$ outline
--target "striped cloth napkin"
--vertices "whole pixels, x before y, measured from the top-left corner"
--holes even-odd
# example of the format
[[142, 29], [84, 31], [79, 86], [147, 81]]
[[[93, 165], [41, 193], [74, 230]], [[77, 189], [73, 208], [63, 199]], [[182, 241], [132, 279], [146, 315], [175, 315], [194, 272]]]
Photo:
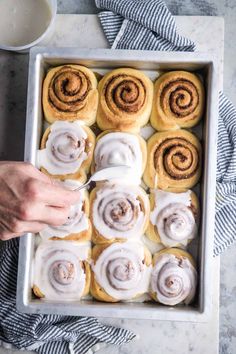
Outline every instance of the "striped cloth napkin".
[[[15, 306], [16, 298], [17, 265], [18, 255], [18, 239], [13, 239], [3, 244], [0, 254], [0, 343], [7, 347], [12, 345], [20, 349], [34, 350], [41, 354], [64, 354], [68, 353], [75, 354], [91, 354], [99, 348], [99, 343], [121, 344], [126, 343], [133, 339], [135, 335], [127, 330], [104, 325], [94, 318], [82, 317], [70, 317], [54, 315], [41, 315], [37, 314], [31, 315], [18, 313]], [[141, 49], [183, 51], [193, 51], [195, 47], [193, 42], [181, 36], [177, 33], [175, 22], [163, 1], [159, 0], [95, 0], [99, 8], [110, 10], [99, 14], [104, 31], [112, 48]], [[216, 230], [214, 254], [218, 254], [235, 240], [234, 231], [236, 224], [235, 210], [236, 196], [236, 160], [234, 148], [234, 142], [236, 138], [236, 111], [230, 102], [221, 93], [220, 101], [219, 137], [218, 142], [216, 217]], [[221, 234], [224, 225], [225, 231]]]

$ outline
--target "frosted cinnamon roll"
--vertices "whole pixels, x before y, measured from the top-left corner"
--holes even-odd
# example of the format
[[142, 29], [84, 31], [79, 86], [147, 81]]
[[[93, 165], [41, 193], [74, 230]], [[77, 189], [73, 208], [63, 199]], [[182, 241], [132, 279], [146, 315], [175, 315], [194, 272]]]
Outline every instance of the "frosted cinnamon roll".
[[139, 242], [128, 242], [124, 243], [114, 243], [110, 245], [98, 245], [93, 248], [92, 253], [92, 266], [91, 289], [90, 289], [92, 296], [98, 300], [108, 302], [114, 302], [133, 299], [143, 294], [148, 292], [149, 286], [152, 260], [150, 252]]
[[195, 135], [185, 130], [178, 130], [174, 131], [156, 133], [149, 139], [147, 144], [148, 158], [146, 168], [144, 174], [144, 182], [151, 188], [155, 188], [168, 189], [169, 187], [178, 189], [183, 188], [191, 188], [198, 182], [201, 174], [201, 159], [202, 151], [200, 143]]
[[160, 76], [156, 81], [154, 87], [154, 93], [153, 106], [150, 120], [153, 127], [159, 131], [173, 130], [181, 128], [187, 128], [195, 126], [203, 116], [204, 110], [204, 100], [205, 102], [204, 88], [202, 83], [198, 76], [192, 73], [184, 71], [171, 71]]
[[141, 71], [129, 68], [120, 68], [112, 71], [105, 75], [99, 83], [98, 87], [99, 95], [99, 101], [97, 119], [97, 124], [101, 130], [116, 129], [122, 131], [138, 132], [142, 126], [143, 126], [148, 122], [152, 107], [153, 91], [153, 84], [149, 78], [141, 72]]
[[77, 65], [64, 65], [49, 70], [43, 84], [43, 106], [45, 118], [50, 124], [57, 120], [68, 120], [70, 121], [79, 120], [83, 121], [86, 125], [91, 125], [95, 122], [98, 102], [97, 80], [95, 74], [89, 69], [83, 66]]
[[[70, 211], [67, 222], [60, 226], [52, 226], [48, 225], [44, 230], [40, 231], [40, 235], [43, 240], [72, 240], [84, 242], [85, 241], [89, 241], [91, 238], [92, 230], [91, 223], [89, 219], [89, 199], [87, 191], [81, 190], [77, 193], [80, 193], [80, 200], [77, 204], [70, 206]], [[73, 180], [68, 180], [64, 181], [59, 181], [62, 187], [72, 190], [76, 189], [82, 184], [77, 181]]]
[[37, 166], [44, 172], [56, 178], [63, 179], [76, 179], [83, 183], [86, 179], [86, 174], [89, 170], [92, 160], [95, 141], [95, 137], [92, 131], [87, 127], [81, 125], [77, 122], [60, 122], [58, 121], [47, 128], [42, 138], [41, 147], [37, 154]]
[[151, 292], [150, 294], [153, 299], [165, 305], [173, 306], [182, 303], [189, 305], [193, 300], [196, 292], [197, 278], [197, 274], [194, 261], [191, 255], [185, 251], [175, 248], [168, 248], [170, 249], [165, 249], [155, 254], [153, 258], [153, 268], [151, 276]]
[[107, 167], [122, 165], [128, 166], [132, 168], [132, 173], [135, 180], [136, 176], [139, 184], [146, 164], [147, 153], [146, 148], [146, 142], [138, 135], [125, 132], [113, 132], [109, 131], [103, 133], [98, 136], [96, 146], [94, 152], [94, 159], [92, 167], [92, 172], [100, 170]]
[[128, 185], [122, 185], [107, 183], [95, 188], [90, 195], [90, 217], [93, 227], [92, 239], [94, 243], [110, 243], [118, 240], [121, 241], [140, 238], [144, 233], [148, 225], [149, 219], [149, 202], [148, 197], [142, 188]]
[[150, 205], [151, 209], [150, 218], [150, 222], [146, 234], [153, 242], [161, 243], [167, 247], [185, 247], [193, 239], [197, 236], [197, 227], [199, 219], [199, 204], [195, 193], [190, 190], [175, 190], [171, 189], [166, 191], [158, 189], [152, 191], [150, 195]]
[[87, 295], [89, 291], [91, 274], [90, 267], [88, 262], [90, 258], [90, 245], [73, 242], [63, 241], [46, 241], [39, 245], [36, 251], [33, 266], [33, 292], [38, 297], [47, 300], [70, 301], [76, 301]]

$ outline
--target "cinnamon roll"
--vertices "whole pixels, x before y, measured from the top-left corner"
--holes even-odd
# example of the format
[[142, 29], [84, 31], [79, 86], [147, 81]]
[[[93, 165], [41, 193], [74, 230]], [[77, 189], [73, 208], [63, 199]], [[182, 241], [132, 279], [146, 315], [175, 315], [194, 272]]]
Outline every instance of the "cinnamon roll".
[[[70, 211], [67, 222], [60, 226], [52, 226], [48, 225], [44, 230], [40, 231], [40, 235], [43, 240], [72, 240], [84, 242], [85, 241], [89, 241], [91, 238], [92, 230], [91, 223], [89, 219], [89, 201], [88, 192], [84, 190], [81, 190], [77, 193], [80, 193], [80, 202], [70, 207]], [[72, 190], [76, 189], [82, 184], [77, 181], [73, 180], [67, 180], [63, 181], [59, 181], [62, 187]]]
[[170, 187], [177, 188], [191, 188], [198, 182], [201, 172], [201, 157], [202, 151], [200, 143], [196, 137], [191, 133], [185, 130], [178, 130], [174, 131], [156, 133], [147, 142], [148, 159], [147, 164], [144, 174], [144, 181], [148, 187], [166, 189]]
[[96, 146], [94, 152], [94, 160], [92, 166], [92, 172], [100, 170], [107, 167], [110, 167], [119, 165], [128, 166], [132, 168], [133, 176], [137, 178], [138, 184], [140, 184], [141, 177], [144, 171], [146, 164], [147, 155], [146, 142], [138, 134], [134, 134], [125, 132], [117, 132], [107, 131], [109, 132], [104, 132], [98, 136]]
[[38, 297], [47, 300], [70, 301], [76, 301], [87, 295], [89, 291], [91, 274], [89, 265], [90, 253], [90, 245], [75, 242], [61, 241], [47, 241], [40, 244], [37, 249], [36, 252], [33, 265], [33, 292]]
[[92, 296], [98, 300], [108, 302], [114, 302], [128, 300], [138, 297], [148, 292], [150, 279], [151, 267], [152, 260], [150, 252], [139, 242], [126, 242], [124, 243], [114, 243], [110, 245], [98, 245], [93, 248], [92, 253], [92, 266], [91, 287], [90, 289]]
[[150, 195], [150, 205], [151, 209], [150, 218], [150, 222], [146, 234], [153, 242], [161, 243], [167, 247], [185, 247], [191, 240], [197, 236], [197, 227], [199, 219], [199, 205], [197, 197], [191, 190], [175, 190], [171, 189], [167, 191], [157, 189], [152, 191]]
[[149, 203], [148, 196], [141, 187], [106, 183], [95, 188], [90, 195], [90, 217], [93, 227], [93, 232], [92, 239], [94, 243], [111, 243], [115, 241], [122, 241], [140, 238], [144, 233], [148, 225], [149, 219]]
[[52, 123], [57, 120], [62, 120], [73, 121], [78, 119], [82, 121], [87, 125], [91, 125], [95, 122], [98, 102], [97, 80], [95, 74], [89, 69], [83, 66], [77, 65], [64, 65], [49, 70], [43, 84], [43, 107], [45, 119], [50, 123]]
[[187, 128], [195, 126], [203, 116], [204, 110], [204, 101], [205, 101], [203, 84], [197, 75], [186, 71], [171, 71], [160, 76], [156, 81], [154, 87], [154, 93], [153, 106], [150, 120], [153, 127], [159, 131], [173, 130], [181, 128]]
[[92, 131], [88, 127], [80, 125], [78, 122], [65, 122], [57, 121], [47, 128], [42, 138], [41, 145], [41, 150], [38, 150], [37, 157], [37, 166], [44, 172], [56, 178], [63, 179], [76, 179], [83, 183], [86, 181], [86, 173], [89, 171], [92, 160], [95, 141], [95, 137]]
[[190, 304], [193, 300], [196, 292], [197, 278], [197, 273], [195, 263], [191, 255], [185, 251], [175, 248], [171, 248], [162, 250], [154, 255], [153, 260], [153, 267], [151, 277], [151, 289], [150, 296], [156, 301], [165, 305], [173, 306], [181, 303]]
[[142, 126], [143, 126], [148, 122], [152, 107], [153, 91], [153, 84], [149, 78], [140, 71], [129, 68], [120, 68], [112, 71], [105, 75], [101, 81], [99, 82], [98, 89], [100, 95], [99, 100], [97, 119], [97, 123], [101, 130], [116, 129], [122, 131], [138, 132]]

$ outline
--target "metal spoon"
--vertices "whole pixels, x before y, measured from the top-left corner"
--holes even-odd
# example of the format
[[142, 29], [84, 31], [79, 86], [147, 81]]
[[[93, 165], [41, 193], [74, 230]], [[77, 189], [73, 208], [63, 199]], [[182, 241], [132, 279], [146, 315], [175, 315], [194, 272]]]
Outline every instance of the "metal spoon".
[[119, 165], [121, 166], [108, 167], [98, 171], [93, 174], [86, 183], [75, 189], [74, 190], [74, 191], [78, 191], [82, 189], [87, 187], [92, 181], [96, 182], [99, 181], [103, 181], [115, 179], [123, 179], [129, 176], [131, 176], [131, 167], [123, 165]]

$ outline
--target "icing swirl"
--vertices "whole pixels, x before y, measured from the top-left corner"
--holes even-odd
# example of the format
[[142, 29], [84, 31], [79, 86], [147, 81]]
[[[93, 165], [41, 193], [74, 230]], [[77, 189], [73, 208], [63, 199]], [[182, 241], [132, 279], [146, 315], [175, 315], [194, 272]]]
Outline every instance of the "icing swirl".
[[120, 185], [115, 185], [107, 184], [96, 191], [96, 196], [92, 206], [92, 220], [94, 226], [99, 233], [107, 239], [118, 238], [135, 238], [139, 237], [143, 234], [149, 211], [149, 207], [148, 198], [145, 192], [139, 187]]
[[197, 233], [197, 226], [196, 222], [195, 217], [191, 208], [191, 191], [189, 190], [183, 193], [173, 193], [160, 190], [154, 190], [155, 203], [154, 208], [150, 216], [150, 220], [153, 225], [157, 227], [157, 230], [161, 241], [165, 246], [170, 247], [174, 247], [179, 245], [186, 246], [188, 241], [196, 237]]
[[46, 300], [79, 300], [83, 294], [86, 282], [86, 274], [84, 264], [83, 262], [88, 259], [88, 257], [90, 246], [86, 244], [79, 244], [71, 242], [61, 241], [47, 241], [40, 244], [36, 251], [34, 263], [33, 285], [38, 287]]
[[87, 159], [88, 155], [86, 151], [87, 138], [87, 134], [81, 125], [77, 122], [57, 121], [50, 126], [50, 132], [44, 149], [38, 151], [37, 158], [38, 156], [38, 167], [44, 167], [50, 173], [55, 175], [58, 174], [64, 174], [75, 173], [79, 169], [83, 162]]
[[197, 275], [195, 268], [193, 267], [188, 258], [183, 257], [179, 258], [172, 254], [166, 253], [159, 255], [153, 268], [151, 279], [151, 291], [156, 294], [158, 301], [163, 304], [173, 306], [182, 302], [189, 304], [193, 299], [196, 291]]
[[139, 141], [136, 135], [127, 133], [116, 132], [112, 133], [109, 133], [103, 136], [98, 140], [94, 153], [95, 171], [108, 167], [120, 165], [132, 167], [133, 172], [134, 170], [134, 175], [137, 175], [140, 180], [142, 173], [142, 153]]
[[145, 263], [144, 254], [144, 248], [141, 243], [132, 244], [132, 242], [128, 243], [114, 243], [109, 246], [101, 253], [96, 261], [92, 266], [93, 271], [97, 282], [105, 291], [109, 295], [118, 300], [127, 300], [131, 299], [137, 295], [142, 294], [148, 291], [148, 289], [150, 278], [151, 266], [148, 267]]

